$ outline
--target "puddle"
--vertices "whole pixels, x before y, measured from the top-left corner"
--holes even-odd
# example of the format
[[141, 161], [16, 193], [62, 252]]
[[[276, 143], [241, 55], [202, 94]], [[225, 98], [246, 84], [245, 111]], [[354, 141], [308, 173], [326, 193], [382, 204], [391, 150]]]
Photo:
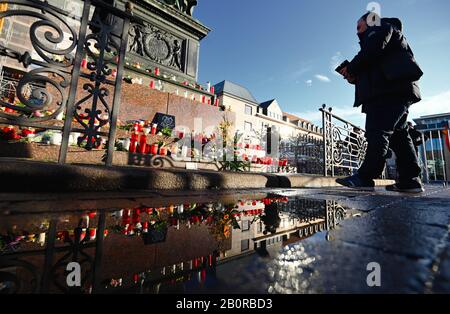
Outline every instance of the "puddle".
[[[273, 194], [261, 199], [247, 199], [229, 203], [176, 203], [159, 207], [113, 208], [90, 211], [75, 211], [55, 213], [26, 213], [3, 215], [0, 220], [0, 293], [170, 293], [300, 293], [308, 290], [308, 278], [314, 276], [314, 256], [308, 256], [302, 246], [302, 241], [326, 241], [329, 231], [335, 228], [347, 215], [346, 210], [335, 201], [315, 200], [293, 196], [282, 196]], [[78, 274], [76, 266], [70, 262], [76, 262], [81, 266]]]

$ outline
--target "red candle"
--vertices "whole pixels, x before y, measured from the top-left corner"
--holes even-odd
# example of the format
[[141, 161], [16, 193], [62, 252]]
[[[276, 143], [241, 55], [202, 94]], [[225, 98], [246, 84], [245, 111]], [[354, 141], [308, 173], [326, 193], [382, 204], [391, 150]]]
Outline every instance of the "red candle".
[[137, 147], [137, 143], [139, 135], [137, 133], [133, 133], [131, 136], [129, 152], [134, 153], [136, 152]]
[[139, 147], [139, 151], [138, 152], [142, 154], [144, 154], [146, 152], [147, 140], [147, 136], [144, 134], [143, 133], [140, 137]]
[[205, 103], [206, 100], [206, 96], [204, 95], [202, 95], [202, 96], [201, 100], [202, 98], [202, 103]]
[[154, 74], [158, 76], [159, 76], [160, 72], [160, 70], [157, 66], [154, 71]]
[[215, 106], [219, 106], [219, 99], [216, 99], [215, 102]]
[[114, 77], [114, 79], [117, 75], [117, 70], [115, 69], [113, 69], [111, 73], [112, 77]]
[[82, 58], [81, 67], [83, 68], [87, 68], [87, 64], [88, 62], [86, 58], [84, 58], [83, 60]]
[[152, 135], [156, 135], [157, 131], [157, 124], [153, 124], [151, 128], [151, 133]]
[[209, 104], [207, 105], [211, 105], [211, 99], [208, 99], [207, 103]]
[[155, 87], [155, 83], [152, 79], [152, 81], [150, 81], [150, 83], [149, 87], [152, 89], [156, 88]]
[[211, 94], [214, 94], [215, 92], [215, 87], [213, 86], [211, 86], [210, 91]]
[[167, 154], [167, 148], [165, 147], [161, 147], [160, 150], [159, 154], [162, 156], [166, 156]]
[[160, 145], [156, 144], [153, 144], [151, 147], [150, 153], [153, 155], [157, 155], [158, 151], [158, 146]]
[[180, 131], [178, 135], [179, 139], [183, 139], [184, 137], [184, 132]]

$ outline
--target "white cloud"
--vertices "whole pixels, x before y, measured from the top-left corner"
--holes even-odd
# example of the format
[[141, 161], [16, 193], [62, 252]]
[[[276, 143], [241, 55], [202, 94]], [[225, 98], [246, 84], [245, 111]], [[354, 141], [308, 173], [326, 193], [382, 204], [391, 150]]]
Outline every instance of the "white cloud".
[[306, 85], [309, 87], [311, 87], [313, 82], [310, 78], [309, 80], [305, 81]]
[[297, 70], [290, 74], [293, 79], [298, 79], [309, 72], [312, 71], [313, 67], [312, 61], [305, 61], [301, 62]]
[[321, 74], [317, 74], [316, 73], [315, 78], [318, 80], [322, 82], [328, 83], [332, 81], [326, 76]]
[[432, 96], [426, 97], [420, 102], [411, 106], [410, 111], [410, 120], [424, 116], [450, 112], [450, 90], [448, 90]]
[[331, 73], [335, 74], [335, 75], [339, 76], [339, 72], [338, 74], [335, 70], [344, 60], [341, 52], [338, 51], [331, 59], [330, 64], [330, 69]]

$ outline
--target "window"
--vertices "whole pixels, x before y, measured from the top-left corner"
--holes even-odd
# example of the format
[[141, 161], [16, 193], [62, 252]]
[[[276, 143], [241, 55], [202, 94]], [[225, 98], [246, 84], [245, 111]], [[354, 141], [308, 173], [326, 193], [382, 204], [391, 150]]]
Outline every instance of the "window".
[[245, 232], [250, 230], [250, 221], [246, 220], [244, 221], [242, 221], [242, 232]]
[[260, 222], [258, 224], [258, 230], [257, 228], [258, 233], [264, 232], [263, 231], [263, 224], [264, 223]]
[[247, 240], [241, 240], [241, 252], [248, 251], [249, 249], [250, 242], [249, 239], [245, 239]]
[[253, 114], [253, 110], [251, 109], [253, 109], [250, 105], [246, 105], [245, 108], [245, 114], [247, 115], [251, 115]]
[[248, 122], [244, 122], [244, 130], [248, 132], [251, 132], [252, 130], [252, 123]]

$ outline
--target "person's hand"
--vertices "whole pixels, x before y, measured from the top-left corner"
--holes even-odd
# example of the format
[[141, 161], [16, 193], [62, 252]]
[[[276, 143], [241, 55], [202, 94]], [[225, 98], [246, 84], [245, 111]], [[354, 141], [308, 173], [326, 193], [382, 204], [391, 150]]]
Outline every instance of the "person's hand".
[[344, 78], [348, 79], [347, 78], [347, 77], [349, 74], [348, 75], [348, 71], [347, 67], [344, 67], [339, 73], [344, 76]]
[[344, 76], [344, 80], [345, 78], [350, 84], [354, 84], [356, 80], [355, 81], [355, 77], [353, 77], [353, 76], [349, 74], [347, 67], [344, 67], [339, 73]]

